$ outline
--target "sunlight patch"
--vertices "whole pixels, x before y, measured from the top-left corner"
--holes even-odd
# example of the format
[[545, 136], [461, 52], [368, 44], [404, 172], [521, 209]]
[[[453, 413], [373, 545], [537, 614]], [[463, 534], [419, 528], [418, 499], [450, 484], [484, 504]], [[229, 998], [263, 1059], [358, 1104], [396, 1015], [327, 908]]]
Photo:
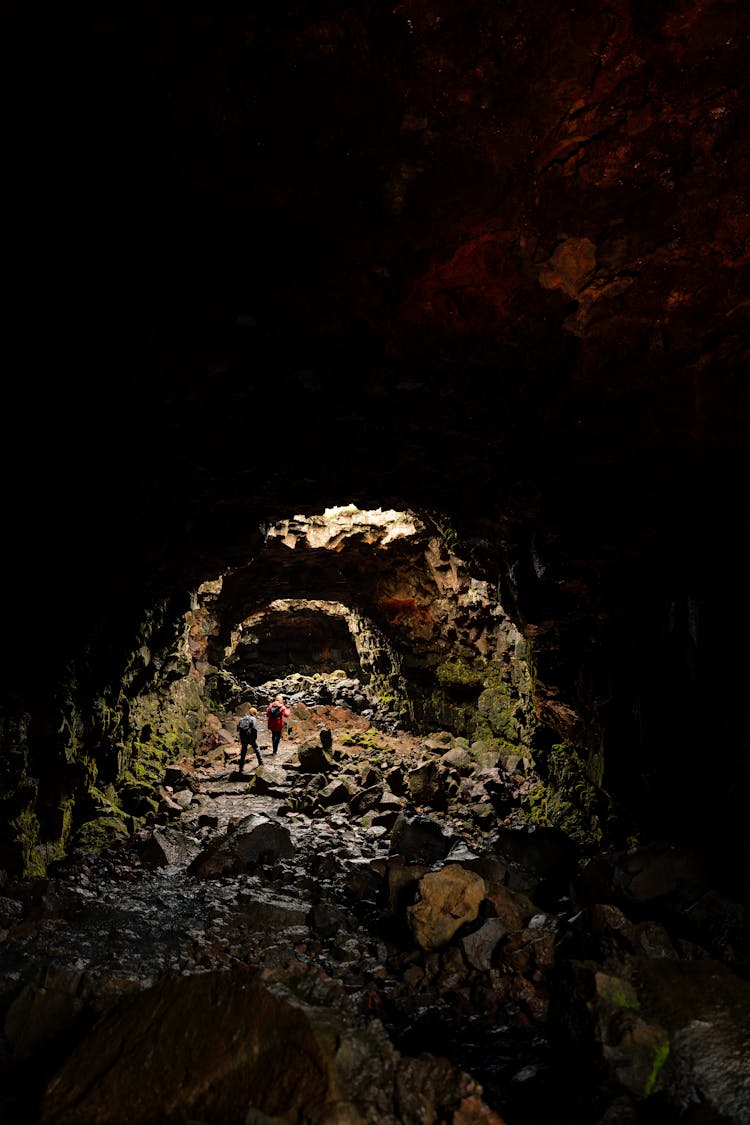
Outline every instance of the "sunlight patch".
[[423, 525], [412, 512], [389, 509], [360, 510], [353, 503], [326, 508], [323, 513], [311, 516], [297, 514], [290, 520], [278, 521], [270, 530], [269, 537], [282, 538], [291, 548], [300, 534], [304, 535], [310, 547], [330, 548], [346, 537], [358, 535], [384, 548], [396, 540], [412, 536], [423, 530]]

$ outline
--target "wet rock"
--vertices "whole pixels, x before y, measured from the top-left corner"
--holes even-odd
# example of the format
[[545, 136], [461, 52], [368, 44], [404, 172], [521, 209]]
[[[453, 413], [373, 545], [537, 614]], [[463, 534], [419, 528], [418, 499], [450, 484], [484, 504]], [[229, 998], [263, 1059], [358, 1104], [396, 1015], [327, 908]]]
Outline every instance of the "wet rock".
[[366, 902], [374, 904], [379, 900], [383, 889], [383, 877], [379, 870], [377, 865], [366, 860], [362, 860], [348, 865], [344, 880], [344, 888], [349, 897], [359, 902]]
[[314, 774], [323, 773], [329, 773], [335, 769], [335, 763], [317, 739], [309, 739], [301, 743], [298, 749], [299, 767], [301, 772]]
[[408, 772], [407, 779], [409, 792], [413, 803], [417, 806], [427, 805], [433, 808], [444, 809], [446, 805], [445, 772], [437, 762], [427, 762]]
[[194, 839], [171, 827], [155, 827], [150, 836], [140, 846], [139, 850], [142, 862], [148, 865], [159, 866], [186, 866], [201, 852], [201, 845]]
[[462, 776], [467, 776], [471, 774], [474, 768], [474, 762], [468, 750], [463, 747], [455, 747], [442, 754], [440, 760], [441, 764], [450, 769], [455, 769]]
[[538, 970], [545, 973], [550, 971], [554, 966], [556, 941], [554, 932], [528, 927], [511, 935], [503, 945], [502, 956], [503, 962], [517, 972], [527, 974]]
[[383, 790], [382, 785], [376, 785], [371, 788], [361, 791], [353, 797], [350, 803], [350, 810], [354, 816], [363, 816], [366, 812], [378, 808], [383, 795]]
[[403, 856], [398, 855], [388, 860], [386, 877], [387, 881], [388, 909], [392, 915], [405, 914], [407, 905], [412, 905], [420, 879], [430, 870], [429, 865], [408, 863]]
[[477, 970], [490, 970], [492, 963], [492, 956], [500, 941], [508, 932], [506, 924], [499, 918], [490, 918], [476, 931], [463, 937], [461, 943], [468, 962]]
[[494, 915], [502, 920], [510, 932], [521, 930], [525, 922], [538, 912], [536, 907], [527, 896], [514, 890], [508, 886], [485, 882], [487, 903], [492, 908]]
[[20, 920], [22, 913], [22, 905], [18, 900], [6, 897], [0, 897], [0, 930], [9, 928], [15, 924]]
[[[418, 1059], [402, 1059], [397, 1069], [396, 1088], [397, 1121], [429, 1123], [447, 1119], [454, 1125], [479, 1125], [483, 1122], [487, 1125], [503, 1125], [502, 1120], [481, 1101], [482, 1086], [465, 1074], [458, 1075], [447, 1060], [428, 1056]], [[446, 1109], [454, 1111], [449, 1118]]]
[[438, 822], [422, 815], [410, 816], [406, 814], [400, 814], [394, 826], [391, 835], [390, 854], [401, 854], [408, 862], [421, 863], [429, 865], [443, 859], [447, 856], [454, 841], [453, 837], [444, 831]]
[[579, 892], [583, 901], [612, 901], [619, 904], [656, 902], [678, 908], [693, 905], [711, 889], [710, 872], [704, 858], [690, 849], [662, 842], [654, 843], [600, 856], [588, 862], [579, 878]]
[[188, 809], [194, 797], [193, 791], [187, 787], [176, 791], [173, 793], [172, 798], [173, 802], [179, 806], [182, 811]]
[[163, 785], [170, 787], [173, 790], [182, 785], [187, 784], [187, 776], [185, 772], [180, 766], [174, 765], [166, 766], [162, 780]]
[[406, 771], [401, 764], [387, 771], [385, 778], [386, 783], [391, 792], [398, 797], [405, 797], [408, 788], [406, 778]]
[[292, 898], [272, 893], [264, 889], [250, 894], [239, 895], [237, 916], [241, 918], [243, 930], [276, 933], [294, 927], [302, 927], [306, 926], [311, 907], [310, 903], [298, 898]]
[[182, 807], [165, 788], [158, 786], [155, 791], [157, 802], [157, 814], [160, 816], [174, 819], [182, 815], [184, 811]]
[[316, 933], [324, 937], [329, 937], [339, 932], [345, 933], [349, 929], [350, 921], [349, 913], [331, 903], [321, 902], [312, 907], [309, 918], [310, 924]]
[[453, 741], [453, 737], [451, 733], [447, 731], [441, 731], [433, 734], [427, 737], [422, 740], [422, 745], [427, 751], [442, 754], [451, 747]]
[[215, 813], [200, 813], [197, 819], [198, 826], [213, 829], [217, 828], [219, 824], [219, 817]]
[[168, 981], [142, 992], [104, 1017], [91, 1035], [77, 1047], [46, 1088], [38, 1125], [82, 1125], [95, 1121], [105, 1125], [173, 1125], [187, 1121], [260, 1122], [303, 1119], [311, 1125], [393, 1125], [400, 1120], [429, 1125], [442, 1121], [496, 1125], [501, 1121], [482, 1101], [480, 1085], [444, 1060], [425, 1055], [416, 1060], [398, 1055], [377, 1019], [360, 1026], [345, 1005], [339, 990], [319, 973], [281, 970], [266, 973], [247, 971], [211, 973]]
[[372, 816], [372, 826], [385, 829], [385, 835], [391, 832], [398, 818], [399, 813], [396, 809], [383, 811], [379, 805], [378, 811], [368, 814]]
[[375, 786], [383, 787], [383, 777], [381, 771], [369, 762], [364, 762], [357, 765], [357, 773], [360, 785], [365, 789], [373, 788]]
[[205, 851], [190, 863], [187, 873], [201, 877], [213, 877], [236, 871], [242, 871], [254, 864], [272, 862], [280, 858], [291, 858], [294, 852], [289, 829], [269, 818], [259, 814], [251, 814], [237, 824], [236, 828], [212, 843]]
[[356, 787], [350, 779], [341, 777], [333, 780], [323, 787], [317, 794], [316, 800], [321, 807], [328, 808], [335, 805], [348, 804], [356, 792]]
[[633, 1094], [640, 1098], [652, 1093], [661, 1067], [669, 1052], [669, 1038], [665, 1028], [643, 1019], [638, 1010], [639, 1004], [636, 990], [627, 979], [599, 971], [594, 974], [594, 997], [591, 1002], [596, 1018], [598, 1039], [602, 1046], [603, 1058], [611, 1067], [618, 1080]]
[[645, 1016], [663, 1026], [669, 1035], [669, 1048], [662, 1071], [652, 1076], [652, 1087], [665, 1093], [672, 1103], [684, 1111], [697, 1106], [709, 1108], [733, 1122], [750, 1121], [750, 1003], [750, 982], [738, 977], [725, 966], [710, 957], [695, 961], [639, 960], [638, 976], [640, 1007]]
[[6, 1014], [4, 1028], [6, 1042], [14, 1061], [26, 1060], [39, 1052], [54, 1052], [67, 1039], [73, 1036], [81, 1022], [87, 1006], [83, 972], [49, 965], [34, 981], [26, 985], [10, 1006]]
[[419, 881], [416, 904], [407, 908], [407, 921], [415, 939], [422, 949], [429, 951], [438, 949], [447, 944], [463, 925], [476, 919], [486, 891], [484, 880], [473, 872], [458, 865], [449, 865], [436, 872], [429, 872]]
[[482, 830], [486, 831], [492, 828], [497, 822], [497, 815], [491, 801], [484, 801], [473, 804], [470, 809], [471, 818], [475, 825]]
[[290, 783], [284, 768], [272, 763], [264, 762], [264, 766], [258, 766], [249, 780], [250, 787], [254, 794], [263, 795], [285, 796], [290, 787]]
[[576, 874], [578, 851], [575, 844], [559, 829], [531, 826], [520, 828], [499, 827], [496, 839], [497, 851], [520, 873], [519, 884], [534, 897], [555, 898], [568, 893]]

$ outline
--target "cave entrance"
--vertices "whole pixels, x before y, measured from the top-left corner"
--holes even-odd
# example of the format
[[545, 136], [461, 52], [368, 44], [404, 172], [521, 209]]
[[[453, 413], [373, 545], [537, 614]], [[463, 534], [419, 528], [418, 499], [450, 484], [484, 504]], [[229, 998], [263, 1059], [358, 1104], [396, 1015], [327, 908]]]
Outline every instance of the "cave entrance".
[[229, 674], [237, 684], [252, 687], [278, 683], [290, 676], [328, 676], [340, 672], [395, 702], [402, 658], [389, 632], [402, 621], [405, 605], [417, 612], [415, 580], [421, 591], [425, 566], [424, 555], [430, 532], [423, 521], [411, 512], [380, 508], [367, 510], [348, 504], [325, 508], [321, 513], [276, 520], [263, 528], [264, 539], [249, 562], [203, 584], [198, 593], [198, 607], [207, 614], [200, 628], [206, 627], [205, 653], [209, 663]]
[[319, 514], [293, 516], [267, 523], [251, 546], [252, 558], [199, 589], [194, 630], [191, 635], [197, 674], [217, 668], [223, 688], [236, 699], [255, 688], [295, 695], [298, 687], [289, 678], [341, 675], [360, 684], [363, 707], [385, 723], [401, 723], [427, 730], [449, 730], [471, 741], [484, 741], [493, 752], [522, 743], [524, 759], [531, 756], [527, 745], [536, 722], [524, 640], [505, 613], [486, 575], [479, 575], [455, 552], [455, 539], [433, 514], [391, 509], [365, 509], [349, 504], [326, 508]]
[[283, 678], [291, 671], [305, 675], [328, 674], [342, 669], [348, 676], [360, 678], [362, 672], [358, 653], [351, 629], [351, 611], [341, 603], [317, 600], [291, 599], [278, 599], [265, 609], [243, 621], [234, 652], [225, 659], [225, 667], [238, 679], [255, 684]]

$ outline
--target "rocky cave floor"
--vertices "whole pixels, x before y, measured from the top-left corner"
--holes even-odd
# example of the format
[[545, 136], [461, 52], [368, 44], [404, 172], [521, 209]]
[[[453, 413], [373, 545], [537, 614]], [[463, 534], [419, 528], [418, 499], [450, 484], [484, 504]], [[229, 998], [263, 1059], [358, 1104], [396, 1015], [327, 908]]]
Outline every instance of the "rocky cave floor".
[[[128, 1004], [168, 986], [183, 989], [183, 1019], [205, 1034], [198, 1054], [222, 1053], [215, 1072], [174, 1037], [147, 1010], [138, 1016], [139, 1036], [156, 1027], [148, 1058], [161, 1058], [170, 1104], [153, 1121], [396, 1121], [549, 1125], [575, 1123], [750, 1121], [750, 990], [745, 910], [716, 889], [698, 856], [660, 841], [605, 856], [581, 857], [553, 830], [531, 829], [515, 817], [534, 778], [520, 764], [476, 770], [461, 743], [445, 731], [426, 738], [372, 727], [370, 718], [345, 705], [307, 704], [299, 693], [278, 755], [258, 768], [251, 750], [243, 777], [237, 771], [236, 713], [219, 716], [199, 755], [168, 767], [159, 791], [160, 812], [130, 839], [96, 854], [77, 851], [44, 879], [6, 880], [0, 890], [0, 954], [3, 1021], [0, 1114], [2, 1122], [147, 1121], [148, 1113], [127, 1090], [135, 1063], [126, 1059]], [[344, 1081], [340, 1056], [317, 1030], [311, 1034], [349, 1109], [320, 1109], [300, 1070], [299, 1055], [285, 1060], [286, 1102], [279, 1102], [279, 1084], [251, 1113], [229, 1108], [245, 1062], [226, 1063], [238, 1046], [210, 1024], [219, 1000], [187, 994], [188, 982], [231, 982], [248, 974], [276, 996], [295, 994], [295, 1010], [337, 1012], [339, 1045], [374, 1026], [381, 1037], [360, 1050], [357, 1074]], [[276, 1044], [277, 1060], [300, 1033], [286, 1007], [266, 1014], [266, 992], [254, 1016], [263, 1043]], [[204, 1091], [213, 1082], [184, 1076], [202, 1065], [221, 1077], [229, 1103], [218, 1107]], [[108, 1034], [120, 1045], [107, 1057]]]

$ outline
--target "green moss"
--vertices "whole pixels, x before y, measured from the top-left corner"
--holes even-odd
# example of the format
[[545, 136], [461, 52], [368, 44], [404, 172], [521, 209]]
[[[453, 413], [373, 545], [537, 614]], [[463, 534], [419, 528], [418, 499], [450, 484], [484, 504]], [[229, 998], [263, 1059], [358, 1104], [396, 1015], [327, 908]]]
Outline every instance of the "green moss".
[[486, 670], [485, 665], [475, 665], [463, 658], [458, 658], [445, 661], [436, 667], [436, 677], [439, 683], [447, 688], [481, 688], [484, 682]]
[[130, 834], [128, 823], [123, 816], [111, 815], [104, 815], [85, 822], [79, 827], [75, 834], [74, 841], [76, 846], [84, 851], [96, 852], [117, 842], [127, 839]]
[[11, 828], [20, 848], [22, 859], [22, 872], [25, 877], [41, 876], [45, 874], [46, 868], [40, 847], [40, 827], [38, 818], [32, 805], [28, 805], [11, 822]]
[[375, 731], [369, 730], [363, 732], [359, 731], [349, 732], [341, 738], [341, 744], [347, 746], [358, 746], [376, 753], [381, 753], [389, 749], [388, 744], [378, 737]]
[[119, 802], [125, 810], [136, 815], [142, 816], [158, 810], [158, 801], [154, 795], [154, 782], [158, 779], [141, 769], [139, 778], [128, 772], [123, 775], [118, 784], [118, 794]]
[[657, 1048], [653, 1062], [652, 1069], [646, 1084], [645, 1095], [648, 1097], [654, 1092], [659, 1075], [669, 1056], [670, 1050], [669, 1042], [667, 1040]]
[[613, 1008], [619, 1011], [632, 1010], [640, 1008], [637, 993], [634, 987], [627, 979], [600, 971], [596, 975], [597, 992], [600, 999], [607, 1008]]
[[480, 727], [485, 726], [491, 735], [517, 746], [526, 744], [537, 725], [531, 702], [530, 693], [520, 690], [521, 675], [516, 671], [516, 683], [510, 682], [504, 669], [496, 665], [489, 670], [484, 688], [477, 701], [478, 719], [476, 735], [480, 737]]
[[533, 823], [562, 830], [576, 842], [584, 846], [601, 842], [609, 805], [607, 797], [589, 777], [586, 761], [573, 746], [562, 743], [554, 745], [546, 754], [538, 753], [537, 761], [540, 779], [530, 793], [523, 814]]

